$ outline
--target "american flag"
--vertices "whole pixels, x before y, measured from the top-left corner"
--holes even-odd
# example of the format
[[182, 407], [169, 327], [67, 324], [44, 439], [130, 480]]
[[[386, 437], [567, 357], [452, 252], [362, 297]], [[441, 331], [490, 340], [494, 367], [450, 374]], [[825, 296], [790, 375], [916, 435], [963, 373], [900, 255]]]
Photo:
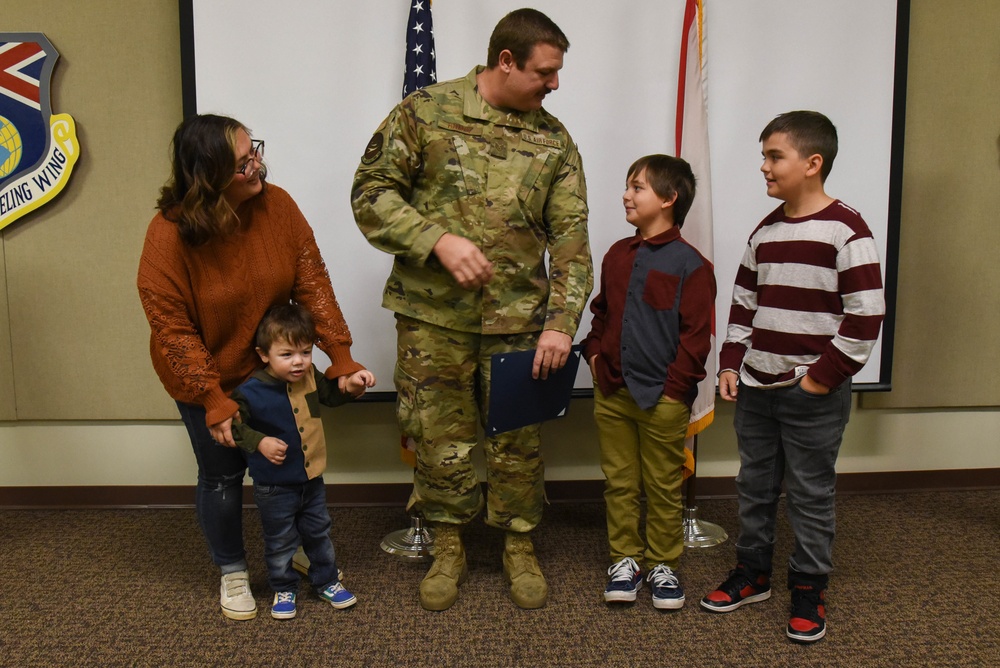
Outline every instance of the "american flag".
[[407, 24], [404, 78], [401, 97], [405, 97], [410, 93], [436, 81], [436, 62], [434, 48], [433, 28], [431, 14], [431, 0], [407, 0], [412, 3]]
[[[436, 63], [431, 12], [431, 0], [407, 0], [413, 3], [410, 7], [407, 25], [405, 63], [402, 97], [436, 81]], [[411, 436], [401, 435], [400, 452], [401, 460], [414, 468], [416, 465], [416, 442]]]

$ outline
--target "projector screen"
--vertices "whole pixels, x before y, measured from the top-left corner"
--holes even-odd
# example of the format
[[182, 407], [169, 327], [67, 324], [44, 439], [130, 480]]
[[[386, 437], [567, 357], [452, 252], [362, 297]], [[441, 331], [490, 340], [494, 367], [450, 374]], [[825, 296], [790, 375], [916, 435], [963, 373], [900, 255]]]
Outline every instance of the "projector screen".
[[[304, 0], [276, 5], [268, 0], [184, 0], [181, 5], [185, 112], [233, 115], [266, 142], [269, 180], [290, 192], [312, 226], [354, 339], [353, 356], [378, 376], [377, 392], [391, 392], [396, 340], [393, 315], [379, 306], [392, 258], [370, 247], [354, 222], [349, 200], [353, 173], [375, 128], [400, 100], [409, 0]], [[717, 341], [724, 341], [734, 277], [750, 232], [780, 202], [767, 198], [760, 166], [759, 132], [777, 113], [808, 108], [826, 113], [838, 128], [840, 150], [825, 189], [862, 213], [875, 235], [887, 288], [887, 316], [882, 335], [867, 366], [856, 377], [855, 389], [889, 389], [890, 372], [900, 180], [907, 4], [905, 0], [707, 0], [704, 30], [714, 226], [714, 260], [719, 291], [716, 307]], [[563, 29], [570, 41], [558, 91], [549, 95], [544, 106], [564, 123], [580, 147], [587, 181], [596, 290], [602, 257], [612, 242], [635, 233], [625, 220], [621, 198], [628, 166], [643, 154], [672, 152], [684, 0], [536, 0], [531, 6], [543, 11]], [[434, 0], [433, 19], [438, 81], [462, 77], [475, 65], [485, 63], [487, 43], [495, 23], [524, 0]], [[590, 390], [590, 374], [582, 364], [575, 387]], [[589, 331], [589, 309], [581, 322], [577, 342]]]

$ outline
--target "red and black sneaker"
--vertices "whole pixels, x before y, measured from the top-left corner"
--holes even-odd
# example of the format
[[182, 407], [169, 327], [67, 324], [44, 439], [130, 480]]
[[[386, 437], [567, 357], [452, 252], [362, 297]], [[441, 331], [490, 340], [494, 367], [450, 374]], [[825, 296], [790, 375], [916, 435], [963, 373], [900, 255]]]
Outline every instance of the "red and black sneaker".
[[770, 578], [767, 574], [750, 571], [742, 564], [738, 564], [736, 568], [731, 571], [727, 579], [715, 590], [706, 595], [700, 602], [702, 607], [712, 612], [723, 613], [732, 611], [746, 604], [764, 601], [771, 596]]
[[796, 584], [791, 591], [791, 609], [789, 621], [786, 630], [786, 635], [794, 641], [804, 643], [814, 642], [824, 637], [826, 629], [825, 618], [825, 589], [803, 584]]

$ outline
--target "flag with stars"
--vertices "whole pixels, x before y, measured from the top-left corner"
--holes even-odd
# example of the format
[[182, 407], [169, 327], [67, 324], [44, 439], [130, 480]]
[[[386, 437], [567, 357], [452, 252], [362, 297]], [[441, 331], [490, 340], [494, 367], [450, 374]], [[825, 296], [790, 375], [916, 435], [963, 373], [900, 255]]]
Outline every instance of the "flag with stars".
[[[431, 12], [431, 0], [408, 0], [411, 4], [407, 23], [405, 65], [402, 92], [403, 98], [414, 91], [436, 82], [436, 63]], [[414, 439], [404, 434], [401, 438], [400, 447], [400, 456], [402, 461], [415, 467], [416, 463], [416, 444]]]
[[404, 98], [409, 94], [436, 81], [436, 64], [431, 13], [431, 0], [407, 0], [411, 3], [407, 25], [405, 65], [402, 94]]

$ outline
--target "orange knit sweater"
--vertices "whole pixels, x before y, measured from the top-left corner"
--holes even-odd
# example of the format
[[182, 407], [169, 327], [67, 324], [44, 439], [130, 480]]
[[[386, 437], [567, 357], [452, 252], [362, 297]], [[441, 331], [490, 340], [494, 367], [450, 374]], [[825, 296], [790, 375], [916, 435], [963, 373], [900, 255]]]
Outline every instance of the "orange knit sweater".
[[204, 406], [208, 427], [236, 414], [238, 405], [227, 395], [261, 365], [252, 343], [256, 329], [268, 307], [293, 300], [307, 308], [316, 322], [318, 347], [332, 359], [325, 375], [332, 379], [364, 368], [350, 357], [351, 335], [335, 297], [328, 274], [309, 225], [287, 192], [269, 183], [264, 192], [243, 204], [236, 213], [245, 224], [243, 231], [193, 248], [182, 242], [176, 225], [158, 213], [149, 225], [140, 262], [137, 282], [140, 299], [151, 327], [150, 350], [153, 365], [168, 394], [177, 401]]

